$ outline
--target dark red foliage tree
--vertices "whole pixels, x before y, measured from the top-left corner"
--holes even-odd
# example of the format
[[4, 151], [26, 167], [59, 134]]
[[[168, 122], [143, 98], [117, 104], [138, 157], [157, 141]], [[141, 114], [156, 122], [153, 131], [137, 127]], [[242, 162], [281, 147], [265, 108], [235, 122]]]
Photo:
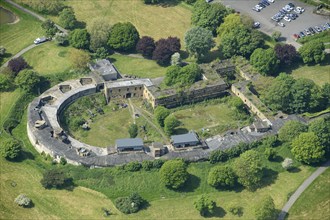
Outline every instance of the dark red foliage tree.
[[28, 67], [28, 63], [23, 59], [25, 58], [19, 57], [18, 58], [14, 58], [9, 61], [8, 64], [9, 69], [15, 74], [15, 76], [22, 70]]
[[148, 36], [143, 36], [138, 42], [136, 46], [136, 50], [139, 54], [140, 52], [144, 57], [151, 58], [152, 56], [152, 54], [155, 49], [155, 43], [153, 38]]
[[294, 46], [292, 45], [287, 44], [281, 45], [282, 44], [277, 44], [274, 49], [276, 54], [276, 55], [281, 62], [282, 64], [291, 65], [294, 60], [295, 60], [297, 56], [297, 52]]
[[179, 38], [175, 37], [170, 37], [166, 39], [161, 39], [155, 43], [156, 47], [153, 53], [152, 59], [158, 61], [156, 62], [160, 65], [168, 65], [170, 62], [171, 57], [175, 52], [179, 52], [181, 46]]

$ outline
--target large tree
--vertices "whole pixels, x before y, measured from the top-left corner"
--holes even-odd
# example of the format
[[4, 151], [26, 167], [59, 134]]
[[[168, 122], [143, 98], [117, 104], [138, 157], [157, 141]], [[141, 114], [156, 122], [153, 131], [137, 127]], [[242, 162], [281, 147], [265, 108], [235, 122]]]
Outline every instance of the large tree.
[[328, 152], [326, 153], [330, 153], [330, 117], [326, 117], [328, 118], [321, 118], [314, 120], [311, 122], [310, 122], [308, 130], [309, 132], [313, 132], [318, 138], [322, 146], [327, 147], [324, 149]]
[[325, 60], [325, 50], [324, 52], [325, 47], [323, 42], [317, 40], [313, 40], [304, 44], [303, 46], [298, 49], [299, 53], [302, 58], [304, 63], [319, 63]]
[[295, 47], [293, 45], [287, 44], [281, 45], [283, 44], [276, 44], [274, 49], [277, 57], [280, 60], [281, 64], [290, 65], [294, 62], [297, 57], [298, 54]]
[[15, 76], [22, 70], [28, 68], [28, 64], [25, 60], [25, 59], [21, 57], [19, 57], [11, 59], [8, 63], [8, 68], [13, 72]]
[[87, 29], [90, 35], [90, 47], [95, 53], [96, 51], [96, 50], [103, 47], [104, 48], [108, 47], [107, 46], [107, 42], [109, 38], [110, 34], [111, 26], [108, 21], [107, 19], [103, 18], [95, 18], [97, 19], [93, 19], [89, 25], [88, 24]]
[[41, 78], [39, 74], [32, 70], [27, 69], [20, 72], [19, 73], [15, 79], [15, 84], [25, 91], [29, 92], [33, 91], [36, 87], [41, 81]]
[[255, 49], [261, 47], [263, 43], [263, 41], [262, 37], [260, 33], [254, 30], [252, 30], [242, 25], [239, 25], [232, 29], [228, 33], [221, 37], [220, 48], [223, 55], [228, 58], [233, 56], [236, 55], [241, 55], [246, 57], [250, 56]]
[[65, 172], [55, 169], [51, 169], [53, 170], [48, 170], [43, 174], [43, 178], [40, 181], [41, 185], [46, 189], [57, 188], [57, 189], [64, 188], [67, 186], [72, 185], [72, 179], [68, 178], [64, 173]]
[[66, 6], [63, 4], [64, 0], [30, 0], [28, 1], [24, 1], [24, 4], [26, 4], [35, 10], [39, 12], [45, 14], [56, 15]]
[[45, 31], [47, 37], [52, 37], [57, 33], [58, 29], [55, 25], [55, 23], [49, 19], [48, 19], [44, 21], [41, 26]]
[[151, 58], [154, 50], [155, 50], [155, 43], [153, 38], [148, 36], [143, 36], [138, 42], [136, 46], [136, 50], [137, 52], [142, 54], [143, 56], [147, 58]]
[[90, 55], [86, 52], [82, 50], [73, 50], [70, 55], [70, 59], [72, 63], [74, 68], [78, 69], [82, 69], [87, 68], [87, 65], [90, 61]]
[[64, 28], [72, 30], [76, 25], [77, 22], [74, 11], [72, 8], [64, 8], [59, 14], [59, 22]]
[[307, 132], [309, 133], [302, 133], [292, 141], [292, 147], [291, 151], [297, 160], [307, 164], [311, 164], [319, 162], [324, 160], [325, 158], [325, 147], [321, 145], [321, 144], [318, 137], [312, 132]]
[[195, 208], [198, 210], [201, 216], [206, 216], [207, 214], [211, 214], [213, 213], [216, 206], [216, 203], [212, 200], [205, 194], [204, 194], [200, 196], [194, 203]]
[[213, 39], [212, 32], [204, 28], [200, 27], [194, 27], [192, 28], [186, 32], [185, 37], [185, 44], [187, 49], [190, 54], [190, 55], [194, 56], [198, 59], [202, 57], [207, 54], [210, 50], [212, 48], [216, 45]]
[[280, 141], [285, 142], [290, 142], [296, 137], [300, 134], [307, 131], [307, 126], [304, 124], [298, 121], [290, 120], [291, 121], [287, 121], [284, 125], [279, 131], [278, 136]]
[[250, 58], [250, 62], [254, 68], [255, 67], [261, 74], [266, 75], [273, 75], [277, 70], [279, 62], [280, 62], [277, 58], [275, 52], [272, 48], [265, 49], [259, 48], [257, 48], [252, 54]]
[[171, 161], [166, 161], [161, 168], [159, 172], [160, 172], [160, 177], [163, 184], [167, 187], [174, 189], [178, 189], [182, 187], [186, 182], [188, 179], [189, 174], [188, 173], [186, 164], [181, 160], [169, 160]]
[[274, 202], [273, 198], [270, 196], [265, 197], [260, 203], [256, 205], [255, 210], [255, 216], [257, 220], [272, 220], [276, 219], [277, 213]]
[[249, 190], [254, 190], [260, 185], [263, 174], [262, 169], [260, 156], [258, 152], [254, 150], [248, 150], [240, 155], [240, 157], [236, 160], [234, 164], [234, 168], [235, 172], [238, 177], [238, 182], [244, 186]]
[[69, 41], [70, 45], [71, 45], [76, 48], [81, 49], [88, 49], [90, 44], [90, 36], [86, 29], [76, 29], [71, 32], [70, 31], [69, 37]]
[[228, 166], [216, 166], [211, 169], [208, 175], [208, 184], [214, 187], [232, 187], [235, 185], [237, 177], [232, 168]]
[[167, 65], [170, 63], [171, 57], [173, 54], [180, 51], [181, 44], [180, 43], [180, 39], [176, 37], [168, 37], [167, 39], [163, 39], [163, 38], [159, 40], [155, 43], [155, 49], [153, 52], [152, 59], [157, 61], [156, 62], [160, 65]]
[[10, 89], [12, 86], [11, 79], [9, 78], [10, 77], [4, 74], [0, 74], [0, 91], [3, 92], [1, 91], [6, 91]]
[[164, 127], [164, 121], [169, 114], [170, 116], [170, 110], [169, 110], [166, 108], [162, 106], [157, 106], [154, 112], [155, 118], [158, 123], [161, 127]]
[[108, 40], [108, 44], [112, 49], [120, 51], [129, 51], [134, 50], [139, 39], [139, 34], [137, 30], [133, 24], [129, 22], [125, 22], [127, 23], [117, 23], [113, 25], [110, 31], [110, 36]]
[[229, 13], [225, 6], [219, 3], [215, 4], [209, 4], [204, 1], [206, 0], [198, 0], [194, 5], [193, 9], [193, 13], [191, 19], [193, 24], [196, 26], [202, 27], [207, 29], [211, 31], [214, 35], [216, 34], [216, 30], [223, 21], [224, 17]]
[[219, 26], [217, 30], [218, 36], [220, 39], [225, 35], [229, 33], [230, 31], [238, 26], [243, 25], [241, 19], [240, 15], [236, 13], [232, 14], [227, 15], [224, 19], [224, 22]]
[[178, 121], [176, 117], [172, 114], [168, 116], [167, 116], [164, 121], [164, 130], [167, 135], [172, 135], [174, 132], [176, 127], [180, 125], [180, 121]]
[[9, 160], [12, 160], [18, 157], [21, 151], [21, 143], [18, 141], [12, 138], [8, 138], [10, 139], [6, 139], [1, 145], [1, 153], [2, 157], [3, 157]]

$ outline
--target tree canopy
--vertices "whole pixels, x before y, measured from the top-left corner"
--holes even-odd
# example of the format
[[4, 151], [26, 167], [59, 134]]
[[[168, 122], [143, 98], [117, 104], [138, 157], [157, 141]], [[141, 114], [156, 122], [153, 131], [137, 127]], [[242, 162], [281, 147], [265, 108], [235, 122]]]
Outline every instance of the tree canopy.
[[59, 14], [59, 22], [64, 28], [72, 30], [76, 25], [77, 22], [74, 11], [72, 8], [64, 8]]
[[277, 72], [278, 65], [280, 61], [277, 58], [275, 51], [271, 48], [266, 49], [258, 48], [252, 53], [252, 54], [250, 58], [250, 62], [254, 68], [255, 67], [262, 75], [272, 75]]
[[154, 50], [155, 50], [155, 43], [153, 38], [148, 36], [143, 36], [138, 42], [136, 46], [136, 50], [137, 52], [142, 54], [143, 56], [147, 58], [151, 58]]
[[319, 63], [325, 60], [325, 53], [324, 51], [325, 47], [323, 42], [317, 40], [313, 40], [304, 44], [298, 49], [300, 56], [301, 56], [304, 63]]
[[172, 114], [171, 114], [167, 116], [164, 121], [164, 130], [167, 135], [172, 135], [174, 132], [176, 127], [180, 125], [180, 121]]
[[296, 137], [300, 134], [307, 131], [307, 126], [300, 122], [293, 120], [289, 121], [287, 121], [284, 125], [279, 131], [278, 136], [280, 141], [285, 142], [290, 142]]
[[244, 186], [249, 190], [254, 190], [260, 185], [263, 174], [262, 169], [260, 156], [258, 152], [254, 150], [248, 150], [240, 155], [240, 157], [236, 160], [234, 164], [234, 168], [235, 172], [238, 177], [238, 182]]
[[176, 66], [172, 66], [168, 67], [166, 72], [165, 79], [165, 84], [168, 86], [174, 86], [176, 85], [180, 87], [184, 87], [192, 85], [195, 82], [201, 79], [202, 74], [201, 76], [202, 71], [199, 66], [195, 63], [192, 63], [188, 65], [183, 67]]
[[2, 144], [1, 149], [1, 153], [2, 157], [3, 157], [9, 160], [12, 160], [18, 157], [21, 151], [21, 143], [18, 141], [12, 138], [7, 138]]
[[287, 65], [291, 65], [295, 60], [297, 58], [298, 54], [295, 47], [293, 45], [287, 44], [281, 45], [283, 44], [276, 44], [274, 48], [277, 58], [280, 60], [281, 64]]
[[181, 47], [180, 40], [179, 38], [175, 37], [169, 37], [166, 39], [161, 39], [156, 42], [155, 45], [156, 46], [153, 52], [152, 59], [157, 61], [156, 62], [160, 65], [167, 65], [170, 63], [171, 57], [174, 53], [179, 52]]
[[13, 72], [15, 76], [22, 70], [28, 68], [29, 65], [28, 64], [25, 60], [25, 59], [21, 57], [19, 57], [11, 59], [8, 63], [8, 68]]
[[167, 187], [174, 189], [178, 189], [182, 187], [186, 182], [188, 179], [189, 174], [188, 173], [186, 164], [181, 160], [169, 160], [171, 161], [166, 161], [161, 168], [159, 172], [160, 172], [160, 177], [163, 184]]
[[15, 80], [15, 84], [25, 91], [29, 92], [33, 91], [36, 87], [41, 81], [41, 78], [39, 74], [32, 70], [28, 69], [22, 71], [16, 76]]
[[90, 36], [86, 29], [76, 29], [72, 31], [71, 31], [69, 35], [69, 39], [70, 45], [71, 45], [76, 48], [81, 49], [88, 49], [90, 44]]
[[271, 220], [276, 219], [277, 213], [275, 207], [274, 201], [272, 197], [270, 196], [266, 196], [255, 208], [255, 216], [257, 220]]
[[330, 117], [326, 117], [328, 118], [321, 118], [314, 120], [311, 122], [310, 122], [308, 130], [309, 132], [313, 132], [318, 138], [322, 146], [326, 147], [325, 149], [327, 153], [330, 153]]
[[39, 12], [45, 14], [56, 15], [66, 6], [63, 4], [64, 0], [34, 0], [32, 1], [24, 1], [24, 4], [26, 4], [35, 10]]
[[55, 25], [55, 23], [49, 19], [48, 19], [44, 21], [41, 26], [45, 31], [47, 37], [52, 37], [57, 33], [58, 29]]
[[297, 160], [307, 164], [311, 164], [319, 162], [324, 160], [325, 154], [325, 147], [321, 145], [319, 138], [312, 132], [308, 132], [306, 133], [302, 133], [292, 141], [292, 147], [291, 151]]
[[100, 48], [106, 48], [107, 46], [107, 42], [109, 38], [110, 34], [111, 26], [107, 20], [108, 19], [102, 18], [97, 18], [93, 20], [92, 20], [90, 24], [87, 27], [87, 29], [90, 35], [90, 48], [95, 52]]
[[65, 172], [55, 169], [51, 169], [53, 170], [47, 170], [43, 175], [43, 177], [40, 182], [43, 187], [47, 189], [55, 188], [60, 189], [60, 188], [64, 188], [73, 184], [72, 181], [73, 180], [69, 178], [63, 173]]
[[134, 49], [135, 49], [137, 43], [140, 37], [138, 32], [134, 25], [132, 23], [128, 22], [123, 23], [119, 22], [112, 26], [110, 32], [110, 36], [108, 40], [108, 43], [109, 47], [115, 50], [122, 51], [130, 51]]
[[198, 59], [202, 57], [209, 52], [211, 48], [215, 47], [215, 43], [213, 39], [212, 32], [204, 28], [200, 27], [194, 27], [192, 28], [186, 32], [185, 37], [185, 44], [187, 49], [190, 54], [190, 55], [194, 56]]
[[235, 185], [237, 177], [236, 176], [232, 168], [228, 166], [218, 166], [211, 168], [211, 169], [208, 175], [208, 184], [214, 187], [232, 187]]
[[213, 213], [216, 206], [216, 203], [212, 200], [205, 194], [202, 194], [194, 203], [195, 208], [198, 210], [201, 216], [206, 216], [207, 214], [211, 214]]
[[166, 108], [162, 106], [157, 106], [155, 110], [154, 111], [155, 118], [158, 123], [161, 127], [164, 127], [164, 121], [169, 114], [170, 116], [170, 110], [169, 110]]

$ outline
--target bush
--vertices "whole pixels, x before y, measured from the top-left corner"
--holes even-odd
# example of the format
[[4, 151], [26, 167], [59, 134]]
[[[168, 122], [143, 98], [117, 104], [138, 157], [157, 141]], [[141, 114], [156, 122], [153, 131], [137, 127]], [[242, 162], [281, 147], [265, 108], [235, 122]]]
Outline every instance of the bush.
[[19, 141], [12, 138], [8, 138], [10, 139], [5, 140], [2, 145], [1, 149], [1, 153], [2, 157], [3, 157], [9, 160], [12, 160], [16, 158], [20, 155], [21, 151], [21, 144]]
[[210, 157], [210, 163], [214, 164], [215, 163], [220, 162], [224, 162], [228, 160], [228, 156], [226, 152], [227, 151], [219, 150], [215, 150], [217, 151], [212, 151]]
[[153, 168], [160, 169], [163, 165], [165, 162], [165, 161], [161, 159], [157, 159], [153, 161]]
[[264, 153], [267, 159], [269, 160], [273, 160], [275, 159], [277, 155], [276, 151], [272, 148], [266, 148]]
[[282, 165], [282, 167], [286, 170], [291, 170], [289, 169], [293, 168], [293, 160], [289, 158], [285, 158], [281, 165]]
[[160, 170], [160, 177], [163, 184], [167, 187], [174, 189], [178, 189], [182, 187], [186, 182], [188, 179], [189, 174], [188, 173], [186, 164], [181, 160], [169, 160], [171, 161], [166, 161]]
[[276, 219], [277, 213], [275, 207], [274, 201], [272, 197], [270, 196], [268, 196], [262, 200], [260, 204], [258, 204], [255, 208], [255, 215], [257, 220], [268, 220]]
[[142, 166], [141, 165], [140, 163], [136, 161], [132, 161], [125, 165], [125, 170], [132, 172], [135, 172], [140, 170]]
[[157, 106], [155, 110], [154, 109], [154, 114], [155, 118], [160, 126], [163, 127], [164, 127], [164, 121], [169, 114], [170, 116], [170, 110], [169, 110], [166, 108], [162, 106]]
[[27, 68], [29, 67], [27, 62], [21, 57], [16, 57], [18, 58], [14, 58], [9, 61], [8, 64], [9, 69], [13, 72], [15, 76], [22, 70]]
[[66, 165], [67, 164], [67, 160], [63, 157], [61, 157], [60, 160], [60, 164], [62, 165]]
[[234, 215], [240, 216], [239, 217], [243, 215], [243, 207], [236, 205], [230, 205], [229, 209], [228, 207], [229, 212], [233, 214]]
[[130, 136], [130, 138], [135, 138], [138, 134], [138, 126], [135, 124], [131, 124], [129, 127], [128, 132]]
[[164, 130], [167, 135], [172, 135], [174, 132], [176, 127], [180, 125], [180, 121], [178, 121], [176, 117], [172, 114], [168, 116], [167, 116], [164, 121]]
[[59, 189], [74, 185], [73, 184], [72, 179], [67, 177], [66, 176], [63, 171], [52, 169], [54, 170], [49, 170], [44, 173], [43, 176], [43, 177], [40, 182], [43, 187], [47, 189], [49, 189], [54, 188]]
[[215, 206], [216, 208], [216, 203], [212, 200], [210, 200], [208, 196], [203, 194], [203, 195], [200, 196], [199, 199], [194, 202], [194, 204], [195, 208], [199, 211], [201, 216], [205, 216], [210, 213], [211, 215], [214, 211]]
[[151, 161], [146, 160], [142, 162], [142, 169], [146, 171], [148, 171], [152, 169], [153, 167], [153, 162]]
[[139, 194], [135, 193], [133, 193], [133, 194], [127, 197], [120, 197], [115, 200], [115, 206], [122, 212], [126, 214], [129, 214], [138, 212], [143, 206], [146, 202]]
[[27, 195], [21, 194], [19, 196], [15, 198], [14, 202], [20, 206], [25, 207], [26, 207], [30, 206], [32, 201], [31, 200], [31, 199], [26, 196]]
[[211, 169], [208, 176], [208, 184], [214, 187], [232, 187], [234, 186], [236, 182], [236, 178], [237, 178], [232, 168], [228, 166], [218, 166], [211, 168]]
[[0, 73], [0, 91], [2, 92], [7, 91], [12, 88], [13, 85], [12, 84], [10, 78], [6, 75]]

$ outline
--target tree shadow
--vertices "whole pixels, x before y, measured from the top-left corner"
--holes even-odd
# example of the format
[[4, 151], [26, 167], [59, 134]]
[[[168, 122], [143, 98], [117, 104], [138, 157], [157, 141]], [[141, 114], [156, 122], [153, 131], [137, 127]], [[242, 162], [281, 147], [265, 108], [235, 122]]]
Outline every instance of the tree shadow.
[[151, 205], [150, 204], [147, 200], [144, 200], [144, 201], [139, 210], [144, 210], [148, 209]]
[[218, 49], [214, 50], [210, 51], [210, 52], [200, 59], [200, 63], [209, 63], [217, 59], [224, 59], [224, 57], [223, 57], [221, 52], [220, 49]]
[[190, 174], [189, 175], [188, 179], [183, 187], [177, 190], [179, 192], [194, 192], [200, 185], [201, 179], [198, 177], [194, 175]]
[[31, 152], [22, 150], [19, 155], [19, 156], [12, 160], [9, 161], [14, 162], [18, 162], [18, 163], [28, 159], [30, 160], [34, 160], [35, 158], [35, 157]]
[[181, 134], [185, 134], [189, 132], [186, 128], [180, 128], [182, 127], [175, 129], [174, 133], [178, 135]]
[[32, 200], [29, 205], [23, 207], [25, 208], [29, 208], [29, 209], [34, 207], [35, 205], [33, 202]]
[[289, 168], [288, 172], [293, 173], [297, 173], [301, 171], [302, 170], [298, 167], [294, 167], [290, 169]]
[[281, 156], [277, 155], [270, 161], [275, 162], [281, 162], [285, 159]]
[[228, 213], [221, 207], [216, 206], [213, 211], [213, 213], [208, 213], [203, 217], [209, 218], [214, 217], [221, 218], [223, 217]]
[[180, 1], [178, 0], [166, 0], [156, 5], [166, 8], [169, 7], [173, 7], [178, 5], [179, 3], [180, 5]]
[[263, 176], [260, 186], [260, 188], [268, 186], [272, 184], [277, 180], [278, 176], [278, 172], [275, 171], [271, 169], [265, 168], [262, 169], [263, 175]]
[[75, 28], [78, 29], [82, 29], [86, 28], [86, 23], [82, 21], [76, 21], [75, 24]]

